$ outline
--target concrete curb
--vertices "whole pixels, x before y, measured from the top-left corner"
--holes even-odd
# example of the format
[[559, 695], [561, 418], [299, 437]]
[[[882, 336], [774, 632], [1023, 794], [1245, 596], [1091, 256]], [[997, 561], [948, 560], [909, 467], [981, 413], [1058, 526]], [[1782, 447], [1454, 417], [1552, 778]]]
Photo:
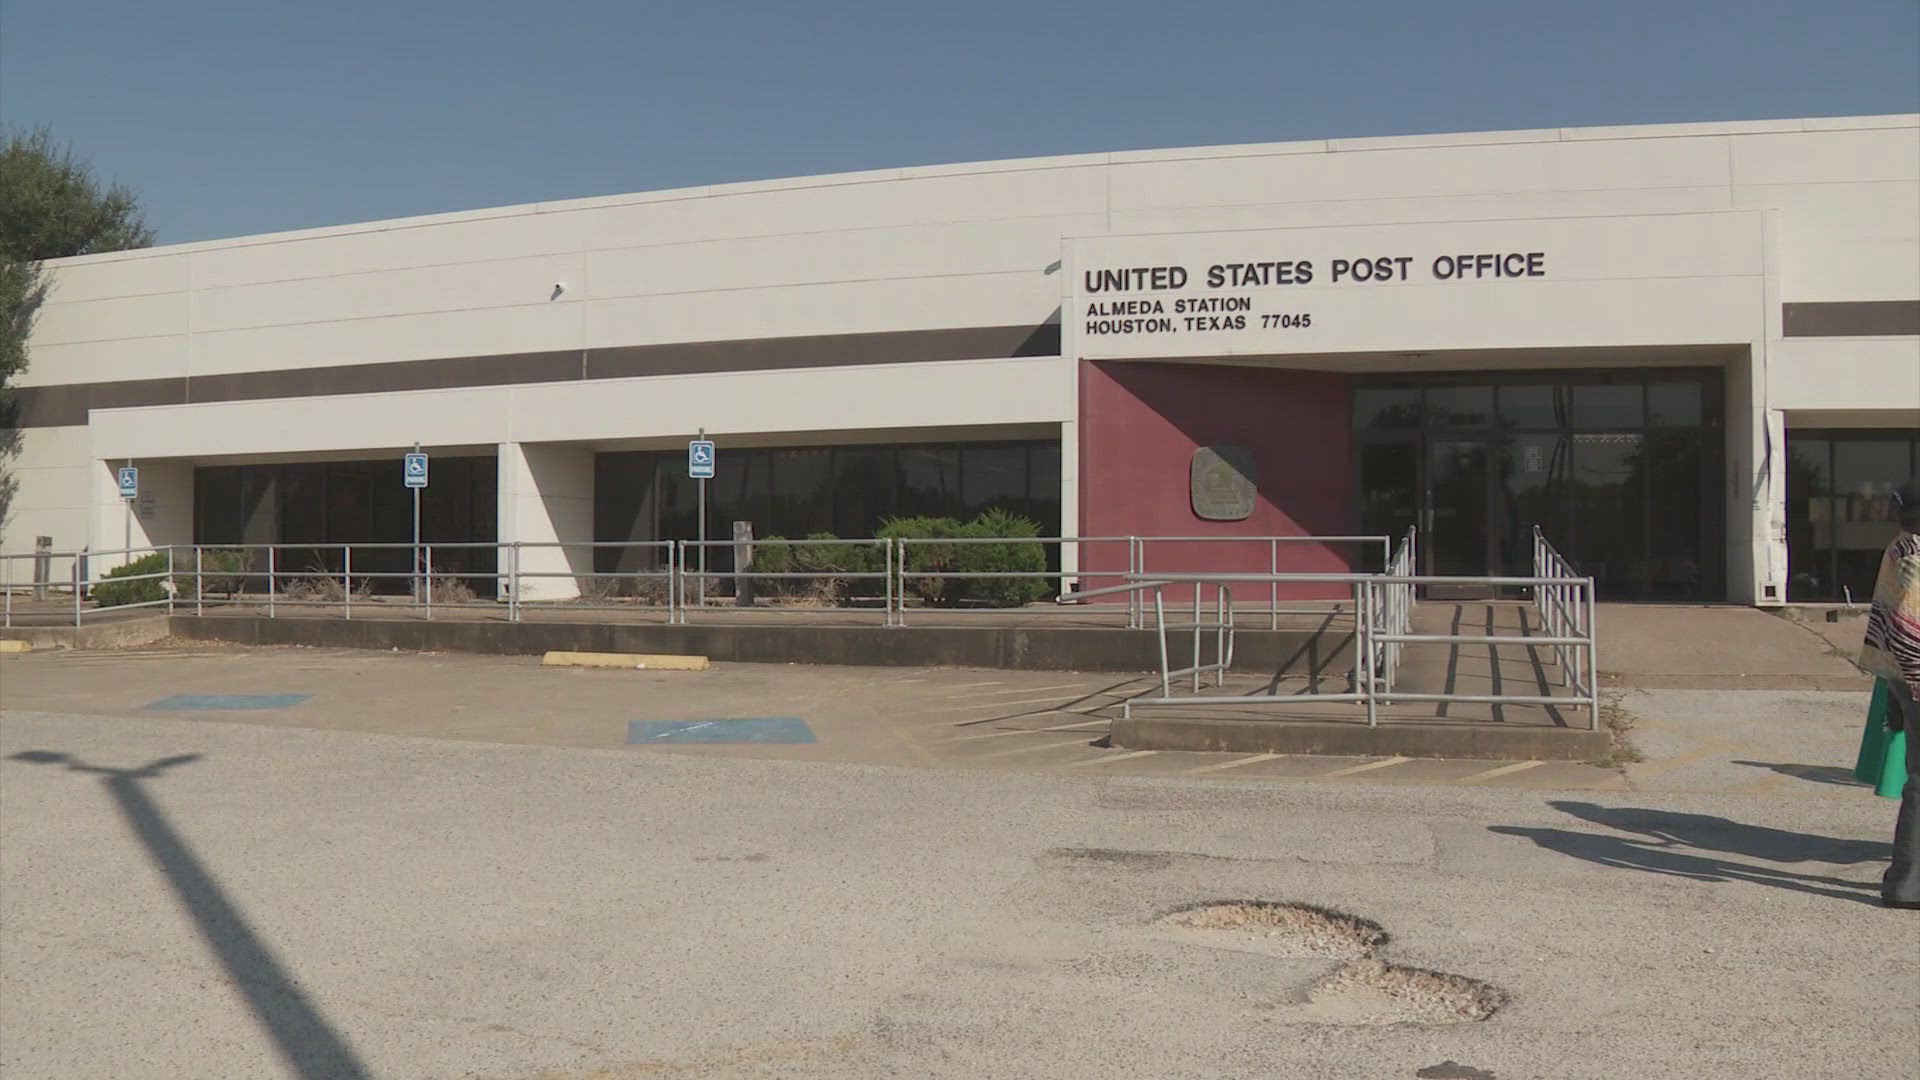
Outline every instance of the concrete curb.
[[[250, 645], [295, 645], [411, 651], [443, 651], [536, 656], [550, 651], [707, 656], [720, 662], [795, 663], [859, 666], [939, 666], [1004, 669], [1143, 672], [1159, 670], [1158, 637], [1153, 631], [1078, 627], [950, 627], [674, 625], [617, 623], [384, 620], [293, 617], [173, 615], [172, 634], [185, 639], [230, 641]], [[1264, 671], [1303, 674], [1313, 668], [1324, 678], [1343, 678], [1351, 664], [1348, 634], [1282, 630], [1239, 632], [1235, 663]]]
[[1156, 716], [1141, 710], [1131, 717], [1114, 719], [1110, 737], [1115, 748], [1366, 757], [1389, 756], [1462, 759], [1586, 761], [1600, 758], [1610, 750], [1610, 736], [1604, 731], [1551, 727], [1395, 722], [1369, 728], [1363, 724], [1287, 720], [1176, 718]]
[[89, 626], [16, 627], [0, 629], [0, 641], [23, 641], [32, 649], [55, 648], [86, 649], [146, 644], [166, 638], [170, 632], [169, 616], [161, 613], [146, 617], [111, 621]]
[[692, 655], [602, 653], [558, 651], [549, 651], [543, 655], [542, 665], [599, 668], [683, 671], [707, 671], [711, 665], [708, 657]]

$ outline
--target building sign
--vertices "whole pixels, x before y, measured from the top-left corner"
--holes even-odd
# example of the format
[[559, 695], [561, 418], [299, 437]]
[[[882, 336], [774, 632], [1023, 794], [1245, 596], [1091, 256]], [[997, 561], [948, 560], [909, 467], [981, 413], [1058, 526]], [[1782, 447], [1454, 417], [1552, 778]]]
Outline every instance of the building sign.
[[1762, 328], [1757, 281], [1762, 271], [1759, 217], [1747, 212], [1648, 215], [1090, 237], [1068, 242], [1063, 323], [1075, 355], [1092, 359], [1617, 345], [1705, 343], [1734, 332], [1756, 337]]
[[1223, 521], [1240, 521], [1250, 517], [1254, 506], [1256, 485], [1254, 458], [1245, 447], [1223, 445], [1198, 448], [1192, 456], [1190, 468], [1190, 497], [1194, 515], [1206, 520]]
[[[1248, 330], [1304, 330], [1312, 327], [1313, 313], [1285, 293], [1291, 288], [1309, 286], [1320, 280], [1331, 286], [1414, 281], [1458, 282], [1547, 277], [1546, 251], [1507, 251], [1414, 256], [1408, 255], [1275, 259], [1214, 263], [1204, 266], [1098, 267], [1081, 270], [1082, 316], [1077, 328], [1085, 336], [1221, 333]], [[1191, 285], [1206, 290], [1206, 295], [1186, 295]]]

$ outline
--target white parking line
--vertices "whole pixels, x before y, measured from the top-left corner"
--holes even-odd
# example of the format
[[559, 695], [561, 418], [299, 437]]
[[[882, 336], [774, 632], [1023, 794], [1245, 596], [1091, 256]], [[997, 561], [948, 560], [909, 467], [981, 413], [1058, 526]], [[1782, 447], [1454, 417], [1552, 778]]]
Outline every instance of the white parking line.
[[1069, 763], [1062, 767], [1071, 768], [1110, 763], [1160, 753], [1156, 750], [1139, 750], [1115, 755]]
[[1459, 778], [1455, 783], [1468, 783], [1496, 777], [1513, 773], [1542, 765], [1545, 762], [1535, 760], [1518, 762], [1494, 768]]
[[1073, 699], [1061, 694], [1048, 695], [1006, 700], [981, 700], [970, 698], [965, 701], [946, 704], [940, 704], [932, 700], [920, 704], [920, 712], [957, 712], [966, 711], [991, 712], [1002, 709], [1027, 704], [1050, 703], [1062, 703]]
[[1341, 777], [1392, 766], [1410, 760], [1405, 757], [1392, 757], [1386, 759], [1343, 768], [1319, 774], [1314, 774], [1316, 778], [1330, 778]]
[[1001, 757], [1041, 750], [1061, 748], [1071, 746], [1078, 746], [1085, 747], [1089, 745], [1089, 740], [1083, 738], [1077, 739], [1016, 747], [1009, 749], [975, 756], [963, 760], [977, 760]]
[[1224, 762], [1200, 767], [1184, 771], [1186, 775], [1194, 775], [1223, 770], [1274, 759], [1283, 756], [1276, 753], [1261, 753]]
[[932, 740], [934, 744], [957, 742], [961, 742], [1047, 732], [1066, 731], [1110, 726], [1111, 720], [1101, 719], [1090, 721], [1027, 729], [998, 730], [982, 734], [972, 734]]
[[1082, 683], [1041, 686], [1016, 687], [998, 691], [985, 691], [973, 696], [980, 697], [989, 697], [1022, 693], [1040, 693], [1050, 691], [1078, 689], [1085, 687]]
[[[1067, 704], [1071, 701], [1058, 695], [1048, 697], [995, 702], [971, 702], [953, 706], [916, 708], [908, 710], [931, 714], [954, 713], [972, 713], [988, 716], [998, 715], [1006, 710], [1028, 705]], [[1049, 712], [1060, 710], [1049, 709], [1034, 711]], [[938, 727], [942, 724], [930, 724], [925, 727]]]

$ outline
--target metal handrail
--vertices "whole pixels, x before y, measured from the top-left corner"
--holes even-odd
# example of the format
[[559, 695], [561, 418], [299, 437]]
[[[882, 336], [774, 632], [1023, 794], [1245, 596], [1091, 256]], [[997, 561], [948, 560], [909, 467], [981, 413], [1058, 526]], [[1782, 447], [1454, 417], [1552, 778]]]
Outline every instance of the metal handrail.
[[[886, 626], [900, 625], [895, 586], [898, 578], [893, 541], [885, 538], [794, 538], [764, 538], [751, 541], [752, 546], [779, 545], [791, 547], [825, 547], [842, 546], [868, 549], [877, 547], [882, 553], [882, 569], [862, 571], [795, 571], [719, 570], [691, 569], [686, 554], [689, 550], [702, 551], [708, 548], [728, 548], [744, 542], [731, 539], [677, 541], [679, 573], [683, 581], [691, 577], [696, 583], [698, 600], [694, 607], [705, 609], [705, 584], [708, 579], [787, 580], [879, 580], [883, 582], [882, 611]], [[685, 622], [690, 605], [682, 602], [681, 619]], [[832, 610], [848, 611], [861, 609], [836, 606]]]
[[[1356, 652], [1352, 690], [1347, 693], [1312, 693], [1303, 696], [1322, 701], [1353, 701], [1365, 704], [1368, 726], [1378, 726], [1378, 705], [1396, 700], [1525, 705], [1575, 705], [1588, 710], [1590, 730], [1598, 730], [1598, 702], [1593, 625], [1595, 581], [1589, 577], [1544, 574], [1531, 577], [1443, 575], [1392, 572], [1377, 574], [1237, 573], [1131, 574], [1126, 584], [1098, 591], [1105, 594], [1127, 588], [1152, 588], [1157, 598], [1168, 585], [1193, 585], [1197, 599], [1201, 587], [1210, 583], [1223, 590], [1230, 584], [1311, 581], [1351, 584], [1355, 594]], [[1572, 695], [1480, 694], [1412, 692], [1393, 688], [1400, 650], [1409, 644], [1551, 647], [1563, 666], [1563, 681]], [[1535, 636], [1499, 634], [1420, 634], [1412, 631], [1411, 610], [1416, 587], [1433, 585], [1522, 586], [1551, 591], [1566, 600], [1553, 610], [1585, 611], [1585, 618], [1555, 616], [1546, 634]], [[1123, 702], [1123, 715], [1130, 716], [1133, 705], [1230, 704], [1266, 704], [1294, 700], [1272, 694], [1175, 697], [1170, 690], [1173, 673], [1166, 662], [1163, 630], [1162, 696], [1131, 698]], [[1391, 571], [1411, 566], [1417, 537], [1410, 531], [1400, 552], [1390, 562]], [[1230, 608], [1220, 619], [1230, 625]], [[1542, 566], [1560, 565], [1541, 559]]]
[[[1380, 535], [1342, 535], [1324, 536], [1302, 535], [1238, 536], [1162, 536], [1137, 538], [1138, 555], [1133, 560], [1137, 572], [1148, 572], [1145, 566], [1147, 546], [1153, 543], [1265, 543], [1268, 548], [1270, 573], [1278, 573], [1279, 546], [1286, 543], [1357, 544], [1379, 544], [1383, 550], [1383, 569], [1392, 559], [1392, 538]], [[1320, 609], [1304, 608], [1280, 608], [1278, 596], [1280, 581], [1270, 583], [1267, 611], [1270, 631], [1279, 629], [1279, 617], [1284, 614], [1324, 614]]]

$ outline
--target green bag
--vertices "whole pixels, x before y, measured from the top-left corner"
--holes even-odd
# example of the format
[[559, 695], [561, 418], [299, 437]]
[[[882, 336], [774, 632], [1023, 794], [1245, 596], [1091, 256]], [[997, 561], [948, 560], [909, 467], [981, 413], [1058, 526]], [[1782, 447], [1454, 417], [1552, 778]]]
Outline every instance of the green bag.
[[1907, 778], [1906, 761], [1906, 731], [1892, 731], [1886, 725], [1889, 691], [1883, 679], [1876, 679], [1860, 748], [1853, 774], [1856, 779], [1873, 787], [1877, 795], [1889, 798], [1900, 798]]

